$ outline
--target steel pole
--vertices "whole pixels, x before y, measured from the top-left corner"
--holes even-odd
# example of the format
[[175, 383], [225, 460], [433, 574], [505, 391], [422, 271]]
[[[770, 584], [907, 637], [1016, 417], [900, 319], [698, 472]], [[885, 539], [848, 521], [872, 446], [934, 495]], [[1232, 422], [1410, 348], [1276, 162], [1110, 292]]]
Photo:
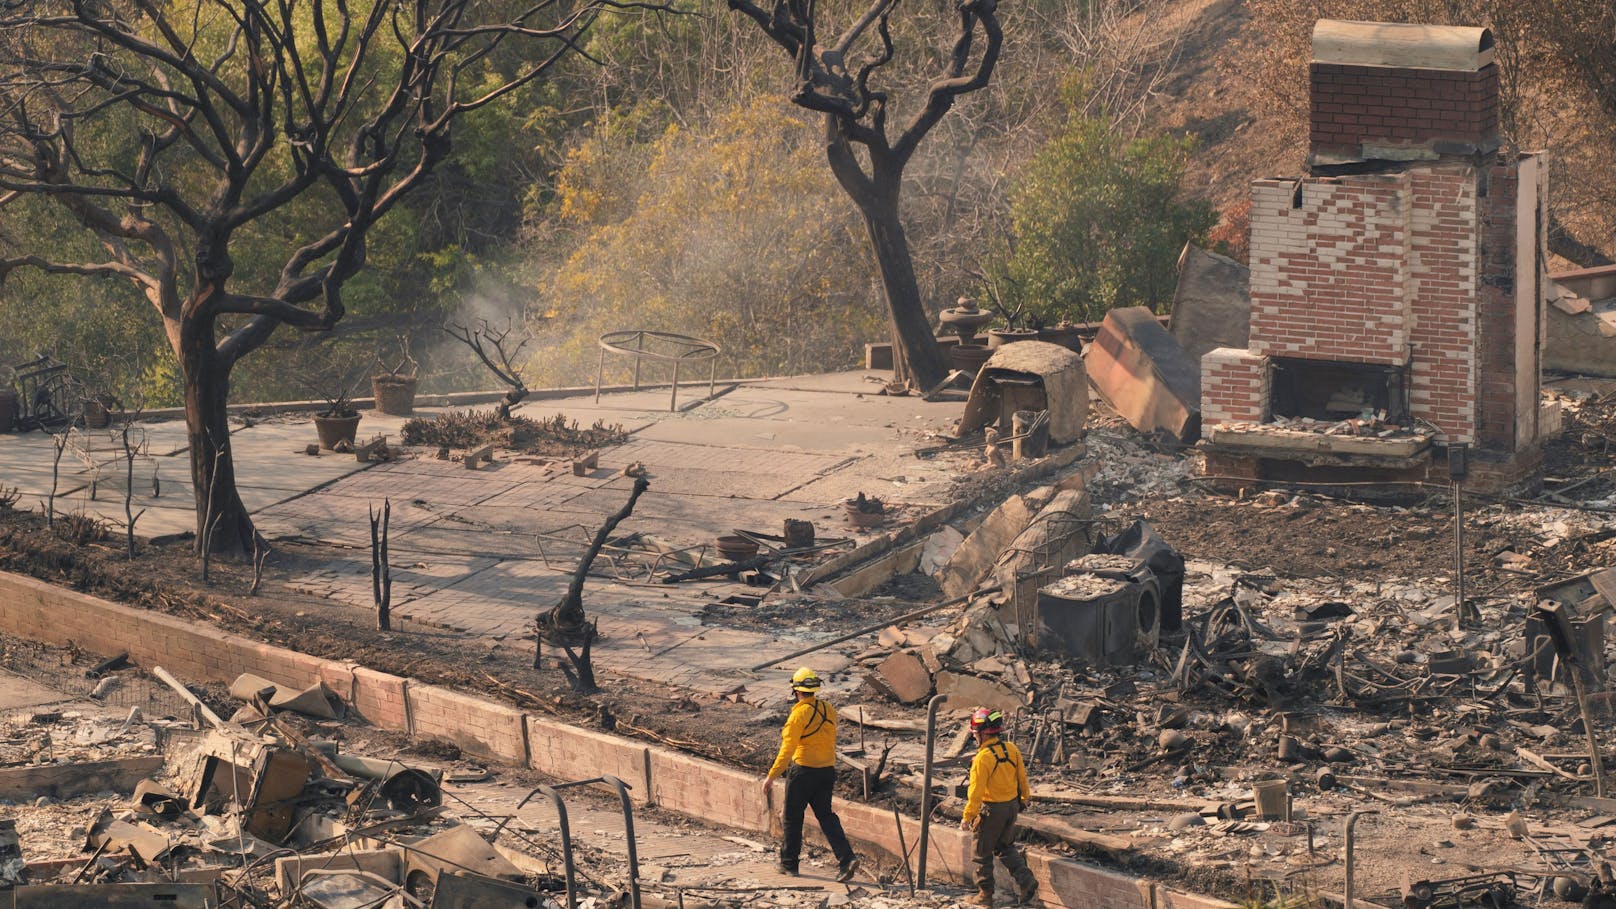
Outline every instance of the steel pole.
[[575, 870], [567, 811], [557, 787], [543, 785], [530, 792], [516, 807], [519, 811], [533, 795], [542, 793], [550, 798], [557, 812], [563, 855], [567, 909], [577, 909]]
[[1462, 492], [1462, 480], [1455, 479], [1453, 483], [1455, 526], [1455, 553], [1456, 591], [1457, 597], [1454, 628], [1462, 629], [1468, 617], [1468, 610], [1465, 599], [1465, 573]]
[[930, 699], [927, 710], [927, 729], [923, 776], [923, 789], [921, 798], [920, 838], [918, 846], [917, 867], [915, 878], [916, 889], [925, 889], [928, 853], [930, 820], [932, 811], [932, 786], [934, 767], [934, 750], [937, 718], [940, 707], [947, 699], [946, 695], [938, 694]]
[[602, 777], [603, 781], [615, 788], [620, 799], [624, 814], [626, 843], [629, 866], [629, 886], [631, 909], [642, 909], [642, 903], [638, 877], [639, 871], [631, 801], [628, 792], [630, 787], [616, 776], [607, 775]]
[[1354, 848], [1355, 844], [1354, 833], [1356, 823], [1363, 815], [1380, 814], [1375, 810], [1366, 810], [1350, 813], [1345, 826], [1345, 892], [1343, 898], [1344, 909], [1354, 909], [1354, 885], [1355, 879]]

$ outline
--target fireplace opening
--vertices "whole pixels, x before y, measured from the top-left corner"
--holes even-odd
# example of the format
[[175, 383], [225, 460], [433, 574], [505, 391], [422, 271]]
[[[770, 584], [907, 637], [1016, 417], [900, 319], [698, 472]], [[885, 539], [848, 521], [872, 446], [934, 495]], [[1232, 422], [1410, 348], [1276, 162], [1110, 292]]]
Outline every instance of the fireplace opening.
[[1272, 362], [1270, 401], [1273, 417], [1293, 418], [1303, 417], [1324, 421], [1338, 421], [1368, 414], [1378, 417], [1383, 411], [1385, 421], [1394, 424], [1406, 424], [1408, 417], [1407, 373], [1405, 367], [1320, 360], [1276, 358]]

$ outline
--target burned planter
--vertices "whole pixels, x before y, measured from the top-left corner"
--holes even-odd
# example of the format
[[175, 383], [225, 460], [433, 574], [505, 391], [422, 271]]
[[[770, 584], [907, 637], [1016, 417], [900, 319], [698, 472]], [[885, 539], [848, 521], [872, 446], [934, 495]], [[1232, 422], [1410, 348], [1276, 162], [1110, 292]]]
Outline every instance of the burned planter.
[[964, 436], [992, 426], [1007, 438], [1014, 434], [1014, 416], [1017, 411], [1048, 411], [1048, 439], [1054, 445], [1068, 444], [1082, 438], [1088, 409], [1088, 381], [1082, 358], [1060, 345], [1039, 341], [1022, 341], [996, 349], [977, 373], [959, 427], [959, 435]]
[[1036, 608], [1037, 639], [1040, 650], [1077, 658], [1093, 666], [1130, 665], [1156, 646], [1160, 633], [1161, 591], [1155, 575], [1126, 556], [1087, 556], [1068, 565], [1069, 574], [1039, 590]]

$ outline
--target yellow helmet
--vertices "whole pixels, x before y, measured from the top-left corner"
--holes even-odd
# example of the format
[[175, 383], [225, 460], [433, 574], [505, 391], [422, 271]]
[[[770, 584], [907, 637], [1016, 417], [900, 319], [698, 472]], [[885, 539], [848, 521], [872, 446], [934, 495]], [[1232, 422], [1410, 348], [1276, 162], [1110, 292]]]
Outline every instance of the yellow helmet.
[[816, 692], [821, 686], [821, 680], [811, 668], [801, 667], [793, 674], [791, 687], [796, 691], [810, 693]]

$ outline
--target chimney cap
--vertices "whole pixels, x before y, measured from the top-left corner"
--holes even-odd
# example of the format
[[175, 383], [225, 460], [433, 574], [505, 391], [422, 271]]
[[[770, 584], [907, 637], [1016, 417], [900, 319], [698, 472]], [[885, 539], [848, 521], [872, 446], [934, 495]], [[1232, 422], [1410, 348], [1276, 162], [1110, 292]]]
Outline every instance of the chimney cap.
[[1495, 38], [1488, 28], [1320, 19], [1316, 24], [1312, 36], [1314, 63], [1369, 66], [1380, 66], [1473, 72], [1493, 63]]

